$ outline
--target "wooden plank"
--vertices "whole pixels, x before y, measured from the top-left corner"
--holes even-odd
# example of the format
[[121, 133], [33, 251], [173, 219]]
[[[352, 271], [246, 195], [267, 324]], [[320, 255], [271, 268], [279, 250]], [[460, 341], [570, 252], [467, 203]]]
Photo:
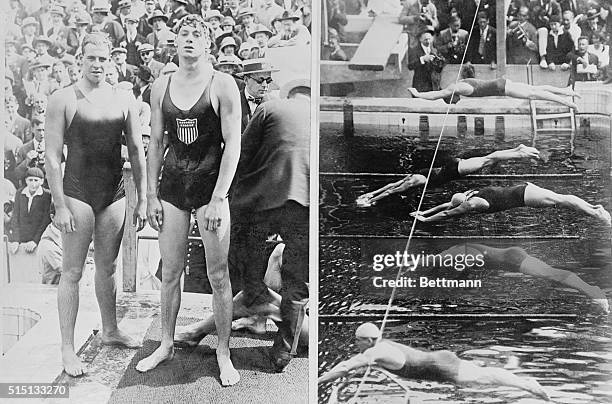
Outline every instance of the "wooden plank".
[[366, 70], [383, 71], [395, 46], [403, 31], [403, 27], [397, 22], [397, 18], [392, 18], [376, 17], [372, 25], [361, 42], [355, 54], [349, 63], [349, 69], [354, 70]]
[[123, 281], [123, 292], [135, 292], [137, 283], [137, 236], [136, 227], [132, 225], [132, 220], [133, 214], [137, 201], [136, 188], [130, 164], [126, 163], [123, 169], [123, 175], [126, 198], [126, 212], [124, 228], [124, 232], [122, 240], [122, 259]]
[[[540, 319], [577, 319], [579, 316], [573, 313], [553, 313], [549, 314], [541, 313], [392, 313], [387, 316], [387, 320], [395, 320], [399, 321], [410, 320], [414, 321], [419, 320], [448, 319], [480, 321], [485, 320], [491, 321], [494, 320], [511, 320]], [[377, 321], [382, 319], [382, 313], [377, 313], [367, 314], [362, 314], [331, 315], [319, 314], [318, 318], [320, 322], [350, 322]]]
[[502, 78], [506, 76], [506, 23], [507, 1], [496, 1], [496, 59], [497, 61], [496, 78]]

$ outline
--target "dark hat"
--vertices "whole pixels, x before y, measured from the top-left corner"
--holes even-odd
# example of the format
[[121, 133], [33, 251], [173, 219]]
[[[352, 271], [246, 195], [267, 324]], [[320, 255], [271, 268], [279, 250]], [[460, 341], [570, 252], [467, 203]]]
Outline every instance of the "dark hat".
[[187, 0], [172, 0], [182, 4], [187, 5], [188, 5], [188, 4]]
[[279, 71], [279, 69], [274, 68], [266, 59], [260, 58], [254, 59], [248, 59], [243, 61], [243, 71], [238, 75], [246, 75], [250, 74], [259, 73], [270, 72], [270, 73]]
[[35, 48], [39, 42], [43, 42], [47, 44], [49, 47], [53, 45], [53, 43], [47, 36], [43, 35], [42, 35], [40, 36], [39, 36], [33, 40], [32, 44]]
[[27, 170], [25, 178], [34, 177], [41, 178], [39, 179], [44, 179], [44, 173], [40, 168], [36, 167], [32, 167]]
[[92, 24], [92, 20], [90, 15], [86, 12], [82, 12], [77, 14], [75, 21], [76, 25], [88, 25]]
[[587, 19], [589, 20], [596, 19], [600, 17], [601, 12], [593, 8], [592, 8], [588, 10], [586, 14], [587, 14]]
[[549, 20], [549, 23], [561, 23], [561, 19], [559, 15], [552, 15]]
[[120, 0], [117, 7], [118, 10], [129, 7], [133, 6], [132, 5], [130, 0]]
[[152, 24], [155, 19], [161, 19], [165, 22], [169, 21], [168, 20], [168, 18], [161, 10], [157, 10], [157, 8], [153, 13], [151, 17], [148, 18], [147, 22], [150, 24]]
[[269, 38], [273, 36], [273, 34], [267, 27], [262, 24], [257, 24], [254, 31], [251, 32], [250, 35], [253, 39], [255, 36], [255, 34], [260, 33], [265, 33], [268, 37]]
[[280, 16], [276, 17], [276, 20], [281, 21], [285, 20], [289, 20], [298, 21], [301, 17], [295, 13], [293, 13], [287, 10], [285, 10]]
[[235, 40], [232, 36], [228, 36], [228, 37], [223, 38], [219, 47], [219, 50], [223, 50], [226, 46], [234, 46], [236, 49], [237, 45]]
[[255, 11], [252, 8], [248, 7], [240, 10], [239, 10], [237, 18], [239, 20], [245, 16], [249, 15], [253, 16], [255, 15]]
[[21, 26], [22, 28], [26, 26], [31, 25], [39, 26], [39, 24], [37, 20], [33, 17], [27, 17], [23, 19], [22, 22]]

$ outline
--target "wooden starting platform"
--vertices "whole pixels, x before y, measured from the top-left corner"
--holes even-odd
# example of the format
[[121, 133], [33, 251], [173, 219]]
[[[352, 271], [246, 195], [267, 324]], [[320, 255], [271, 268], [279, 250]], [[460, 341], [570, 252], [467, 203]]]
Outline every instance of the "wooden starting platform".
[[401, 63], [407, 51], [407, 38], [402, 32], [404, 27], [398, 23], [397, 17], [381, 16], [377, 16], [373, 21], [365, 36], [359, 45], [348, 65], [349, 70], [362, 70], [383, 71], [389, 62], [401, 67]]

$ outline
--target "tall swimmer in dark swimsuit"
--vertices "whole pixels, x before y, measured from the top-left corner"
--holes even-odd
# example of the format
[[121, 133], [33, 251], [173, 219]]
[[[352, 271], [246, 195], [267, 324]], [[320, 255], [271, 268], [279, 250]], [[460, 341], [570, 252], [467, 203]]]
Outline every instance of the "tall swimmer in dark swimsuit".
[[577, 110], [577, 105], [565, 97], [579, 97], [581, 96], [570, 88], [561, 88], [547, 85], [535, 86], [523, 83], [515, 82], [502, 78], [491, 80], [483, 80], [475, 78], [474, 67], [469, 63], [461, 67], [461, 79], [457, 83], [453, 83], [441, 90], [425, 92], [420, 92], [413, 88], [408, 88], [413, 97], [429, 100], [443, 99], [448, 103], [456, 103], [460, 96], [472, 97], [501, 96], [505, 96], [522, 99], [537, 100], [546, 100], [559, 103]]
[[[439, 186], [467, 175], [475, 173], [498, 162], [513, 159], [536, 159], [540, 158], [540, 153], [536, 148], [525, 146], [521, 144], [515, 148], [493, 152], [485, 156], [479, 157], [473, 157], [465, 159], [455, 158], [448, 160], [440, 167], [435, 167], [432, 171], [429, 182], [431, 186]], [[356, 201], [359, 206], [366, 207], [374, 205], [380, 200], [394, 194], [406, 192], [413, 188], [425, 185], [427, 181], [427, 177], [429, 169], [422, 169], [417, 173], [409, 174], [404, 178], [376, 190], [360, 196]]]
[[422, 222], [433, 222], [464, 214], [487, 213], [497, 212], [525, 206], [536, 208], [559, 206], [582, 212], [599, 220], [608, 226], [612, 225], [610, 213], [605, 210], [602, 205], [593, 205], [574, 195], [558, 194], [550, 190], [542, 188], [529, 182], [515, 185], [516, 186], [500, 187], [493, 186], [483, 188], [477, 191], [473, 190], [454, 194], [450, 202], [444, 203], [423, 212], [412, 212], [411, 216]]
[[[232, 294], [227, 263], [230, 231], [229, 206], [227, 196], [240, 157], [241, 107], [239, 92], [236, 83], [230, 75], [214, 71], [207, 54], [211, 44], [211, 32], [199, 15], [187, 15], [179, 22], [176, 41], [180, 68], [172, 75], [159, 78], [153, 85], [151, 95], [152, 121], [148, 157], [147, 215], [153, 228], [159, 231], [159, 242], [162, 261], [161, 314], [162, 338], [158, 349], [137, 364], [136, 369], [142, 372], [154, 369], [160, 362], [174, 358], [173, 342], [177, 317], [180, 305], [180, 278], [183, 268], [185, 248], [187, 241], [191, 211], [195, 210], [205, 251], [208, 276], [213, 292], [213, 311], [219, 342], [216, 352], [222, 386], [233, 385], [239, 381], [239, 376], [230, 359], [229, 342], [232, 318]], [[164, 129], [168, 134], [169, 148], [162, 166], [164, 151]], [[158, 186], [160, 170], [162, 177]]]
[[[75, 353], [74, 331], [79, 301], [79, 284], [92, 235], [94, 240], [95, 290], [102, 317], [102, 343], [136, 348], [139, 343], [117, 328], [116, 311], [116, 288], [114, 278], [118, 253], [122, 238], [126, 205], [122, 177], [121, 140], [123, 132], [127, 141], [129, 156], [138, 194], [138, 202], [133, 215], [133, 221], [140, 231], [146, 223], [146, 180], [144, 176], [145, 157], [141, 139], [137, 105], [132, 93], [112, 87], [105, 82], [105, 69], [110, 61], [110, 42], [104, 34], [91, 34], [84, 38], [82, 45], [83, 61], [83, 78], [72, 86], [56, 91], [48, 101], [46, 124], [46, 164], [48, 181], [55, 205], [54, 225], [62, 232], [63, 248], [63, 268], [58, 290], [58, 306], [62, 343], [61, 347], [64, 370], [71, 376], [84, 374], [84, 365]], [[67, 146], [67, 158], [63, 180], [60, 166], [64, 142]]]
[[478, 366], [470, 361], [460, 359], [452, 352], [446, 350], [438, 351], [426, 351], [414, 348], [386, 339], [381, 339], [381, 333], [377, 326], [372, 323], [364, 323], [357, 328], [355, 333], [356, 345], [360, 353], [348, 360], [341, 362], [317, 379], [319, 384], [333, 381], [346, 375], [353, 370], [371, 365], [380, 367], [405, 378], [414, 379], [430, 380], [463, 384], [473, 383], [516, 387], [529, 392], [544, 399], [548, 399], [547, 394], [539, 383], [534, 379], [519, 377], [504, 368]]

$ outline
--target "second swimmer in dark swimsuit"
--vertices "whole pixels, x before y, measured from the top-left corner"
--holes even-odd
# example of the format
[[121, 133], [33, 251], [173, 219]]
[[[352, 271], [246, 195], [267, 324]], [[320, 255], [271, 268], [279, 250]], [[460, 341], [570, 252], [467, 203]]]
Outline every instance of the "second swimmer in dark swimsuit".
[[422, 212], [414, 212], [410, 214], [419, 221], [428, 222], [437, 221], [460, 215], [478, 213], [490, 213], [502, 211], [524, 206], [536, 208], [559, 206], [587, 214], [610, 226], [611, 222], [611, 215], [600, 205], [593, 205], [574, 195], [558, 194], [550, 190], [545, 189], [531, 183], [528, 182], [507, 187], [486, 187], [476, 191], [472, 190], [462, 193], [453, 194], [451, 201]]
[[459, 100], [461, 96], [471, 97], [504, 96], [521, 99], [538, 100], [546, 100], [559, 103], [577, 110], [577, 105], [571, 100], [566, 97], [579, 97], [581, 96], [570, 88], [562, 88], [546, 85], [535, 86], [512, 81], [508, 79], [502, 78], [490, 80], [475, 79], [474, 67], [468, 63], [461, 68], [461, 80], [448, 86], [441, 90], [425, 92], [420, 92], [413, 88], [408, 89], [414, 98], [420, 98], [428, 100], [433, 100], [442, 99], [448, 103], [455, 103]]
[[381, 339], [381, 333], [377, 326], [372, 323], [363, 323], [355, 331], [355, 344], [361, 353], [348, 360], [341, 362], [317, 379], [319, 384], [329, 382], [347, 375], [350, 371], [370, 365], [377, 366], [404, 378], [459, 383], [474, 383], [516, 387], [548, 400], [547, 394], [539, 383], [534, 379], [520, 377], [503, 368], [479, 366], [470, 361], [460, 359], [453, 352], [445, 350], [437, 351], [426, 351], [414, 348], [386, 339]]

